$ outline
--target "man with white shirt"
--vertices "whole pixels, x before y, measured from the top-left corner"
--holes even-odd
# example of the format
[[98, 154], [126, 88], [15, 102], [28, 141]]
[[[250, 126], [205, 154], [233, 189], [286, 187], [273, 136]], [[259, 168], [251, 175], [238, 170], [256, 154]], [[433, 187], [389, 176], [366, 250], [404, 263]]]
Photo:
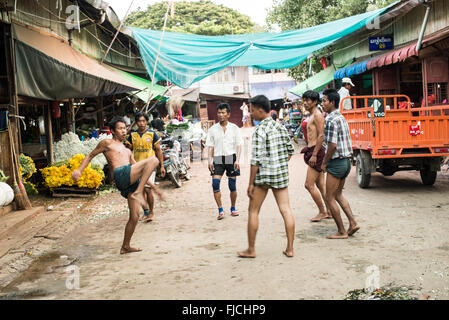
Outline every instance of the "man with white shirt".
[[343, 106], [343, 110], [351, 110], [352, 108], [352, 104], [351, 99], [347, 99], [343, 101], [344, 98], [349, 97], [350, 97], [350, 91], [351, 87], [355, 87], [355, 86], [350, 78], [347, 77], [342, 79], [342, 86], [340, 90], [338, 92], [340, 96], [340, 101], [342, 101]]
[[219, 122], [211, 127], [208, 132], [206, 144], [209, 148], [209, 169], [213, 178], [212, 185], [215, 199], [218, 206], [219, 215], [217, 219], [220, 220], [224, 218], [224, 214], [222, 205], [220, 187], [221, 179], [225, 171], [228, 178], [228, 185], [230, 190], [231, 206], [231, 215], [235, 217], [239, 215], [235, 207], [237, 198], [236, 181], [236, 177], [240, 175], [240, 169], [239, 162], [243, 140], [238, 126], [228, 121], [230, 117], [230, 106], [226, 103], [220, 103], [217, 108], [217, 113]]

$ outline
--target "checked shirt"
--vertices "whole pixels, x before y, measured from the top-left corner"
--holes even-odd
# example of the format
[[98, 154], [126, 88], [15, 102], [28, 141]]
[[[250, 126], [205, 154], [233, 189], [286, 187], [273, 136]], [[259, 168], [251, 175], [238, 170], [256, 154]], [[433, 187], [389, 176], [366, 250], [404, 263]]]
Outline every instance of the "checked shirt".
[[328, 143], [333, 143], [337, 145], [337, 151], [333, 154], [332, 159], [341, 158], [350, 158], [353, 152], [349, 126], [346, 120], [342, 114], [341, 114], [338, 109], [329, 114], [326, 118], [325, 133], [324, 143], [327, 152], [327, 147]]
[[252, 146], [251, 165], [260, 167], [256, 175], [255, 182], [255, 186], [264, 186], [279, 189], [287, 187], [289, 183], [288, 160], [289, 155], [293, 155], [294, 149], [289, 137], [288, 132], [285, 127], [275, 121], [270, 117], [263, 120], [257, 127], [252, 138]]

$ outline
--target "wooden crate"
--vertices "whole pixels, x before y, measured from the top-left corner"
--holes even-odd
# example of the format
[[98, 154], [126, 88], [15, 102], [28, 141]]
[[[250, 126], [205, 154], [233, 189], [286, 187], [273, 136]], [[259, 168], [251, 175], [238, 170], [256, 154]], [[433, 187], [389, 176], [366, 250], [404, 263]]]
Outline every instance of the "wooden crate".
[[67, 198], [71, 197], [78, 198], [86, 198], [97, 195], [99, 190], [95, 189], [91, 189], [74, 187], [57, 187], [59, 188], [54, 188], [52, 191], [52, 196], [58, 198]]

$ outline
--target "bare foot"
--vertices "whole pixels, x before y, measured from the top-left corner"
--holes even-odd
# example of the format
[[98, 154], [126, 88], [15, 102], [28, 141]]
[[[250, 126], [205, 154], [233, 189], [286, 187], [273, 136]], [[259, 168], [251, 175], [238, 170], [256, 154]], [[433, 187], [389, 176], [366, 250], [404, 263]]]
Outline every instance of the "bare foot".
[[325, 218], [323, 219], [333, 219], [332, 215], [328, 212], [327, 211]]
[[130, 253], [139, 252], [143, 250], [139, 248], [131, 248], [133, 247], [126, 248], [122, 247], [120, 251], [120, 254], [126, 254]]
[[353, 227], [351, 225], [350, 228], [348, 230], [348, 236], [351, 236], [359, 230], [361, 228], [357, 225]]
[[251, 251], [248, 249], [244, 251], [241, 251], [237, 252], [238, 256], [242, 258], [255, 258], [256, 256], [255, 252], [253, 251]]
[[326, 214], [321, 213], [320, 212], [317, 216], [310, 220], [312, 222], [319, 222], [324, 219], [326, 218]]
[[329, 239], [346, 239], [348, 238], [348, 234], [347, 233], [341, 234], [337, 232], [336, 234], [327, 236], [326, 238]]
[[293, 250], [284, 250], [283, 253], [285, 256], [290, 258], [293, 257]]
[[142, 222], [147, 223], [153, 221], [154, 215], [155, 214], [151, 215], [151, 213], [149, 216], [145, 216], [145, 215], [139, 220]]

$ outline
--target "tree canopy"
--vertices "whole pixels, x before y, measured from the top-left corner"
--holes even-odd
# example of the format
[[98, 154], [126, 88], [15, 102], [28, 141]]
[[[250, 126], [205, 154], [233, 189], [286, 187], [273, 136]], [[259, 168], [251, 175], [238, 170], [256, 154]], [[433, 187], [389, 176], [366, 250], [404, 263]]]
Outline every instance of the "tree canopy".
[[[273, 7], [269, 9], [266, 21], [268, 27], [272, 28], [276, 25], [280, 27], [282, 31], [306, 28], [370, 11], [384, 7], [396, 1], [397, 0], [273, 0]], [[309, 60], [290, 70], [290, 75], [295, 79], [299, 81], [307, 78], [309, 66], [308, 67]], [[314, 71], [318, 71], [322, 69], [321, 65], [317, 59], [315, 59], [312, 66]]]
[[[175, 13], [173, 18], [169, 17], [166, 30], [173, 32], [187, 33], [214, 36], [218, 35], [251, 33], [263, 30], [251, 21], [249, 16], [245, 15], [225, 6], [212, 3], [210, 0], [201, 0], [196, 2], [185, 1], [175, 2]], [[127, 26], [156, 30], [162, 30], [167, 6], [167, 0], [148, 6], [146, 10], [139, 9], [131, 13], [126, 20]]]

